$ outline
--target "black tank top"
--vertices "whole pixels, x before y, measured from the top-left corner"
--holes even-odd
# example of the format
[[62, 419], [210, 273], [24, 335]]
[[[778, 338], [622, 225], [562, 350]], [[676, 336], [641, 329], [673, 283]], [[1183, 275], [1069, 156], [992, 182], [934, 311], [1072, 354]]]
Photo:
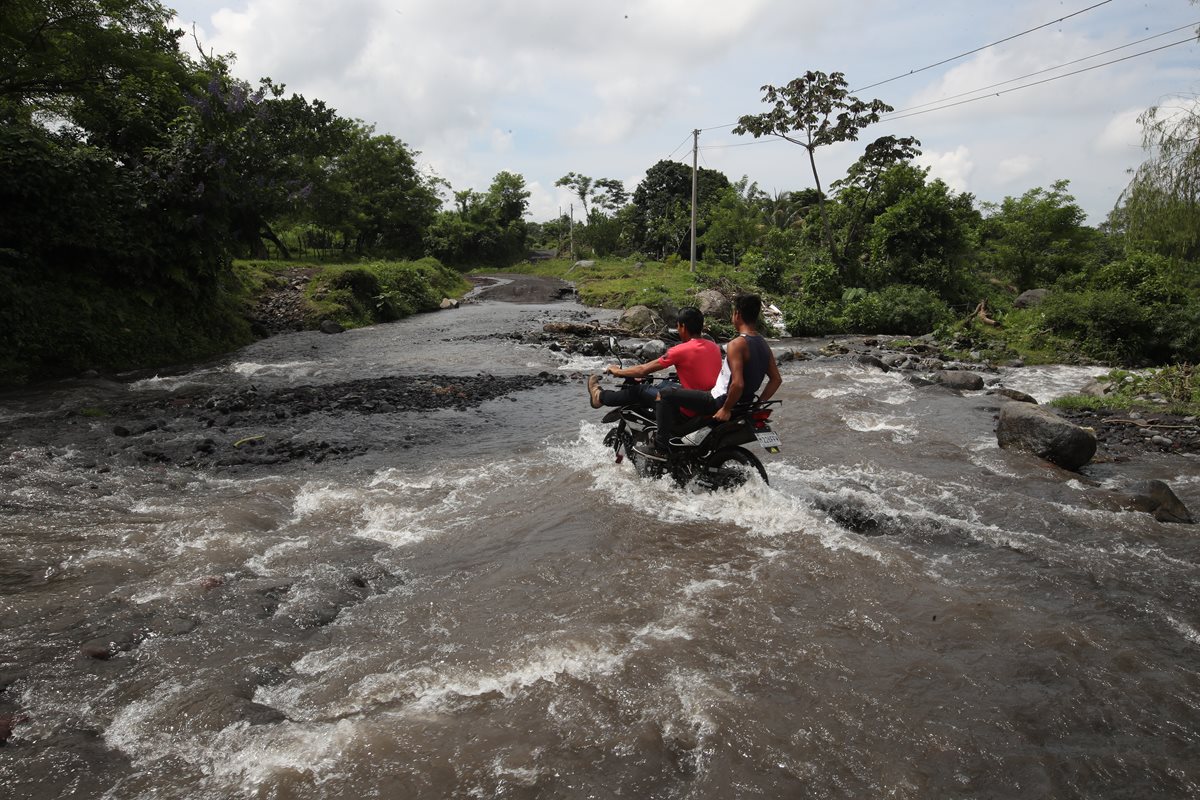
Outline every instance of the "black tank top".
[[744, 387], [742, 397], [747, 400], [752, 396], [757, 396], [762, 383], [767, 374], [771, 358], [770, 348], [765, 339], [760, 335], [751, 335], [743, 334], [749, 348], [749, 357], [743, 365], [743, 375]]

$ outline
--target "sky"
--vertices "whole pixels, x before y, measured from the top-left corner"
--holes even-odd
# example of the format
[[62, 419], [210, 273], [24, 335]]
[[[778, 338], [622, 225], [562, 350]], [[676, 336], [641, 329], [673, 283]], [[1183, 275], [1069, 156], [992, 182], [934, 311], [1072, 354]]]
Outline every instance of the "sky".
[[[844, 73], [855, 97], [884, 100], [897, 112], [863, 131], [860, 141], [817, 150], [817, 167], [826, 188], [878, 135], [914, 136], [922, 142], [919, 162], [954, 189], [993, 203], [1064, 178], [1092, 225], [1103, 221], [1129, 180], [1128, 172], [1145, 158], [1137, 116], [1149, 107], [1200, 92], [1200, 4], [1185, 0], [919, 0], [607, 0], [177, 0], [165, 2], [177, 12], [176, 24], [195, 35], [206, 51], [236, 54], [235, 75], [253, 82], [264, 76], [400, 139], [417, 151], [422, 168], [450, 182], [453, 189], [485, 191], [500, 170], [521, 174], [531, 193], [529, 218], [539, 222], [580, 207], [577, 198], [554, 182], [569, 172], [622, 180], [631, 193], [647, 169], [665, 157], [691, 165], [693, 130], [699, 128], [699, 163], [737, 180], [745, 175], [768, 194], [814, 186], [806, 152], [792, 143], [731, 134], [738, 117], [763, 111], [761, 86], [784, 84], [808, 70]], [[1053, 81], [1047, 79], [1191, 38], [1188, 42]], [[939, 110], [936, 101], [958, 102], [994, 86], [982, 99]], [[1006, 91], [1038, 80], [1042, 85]]]

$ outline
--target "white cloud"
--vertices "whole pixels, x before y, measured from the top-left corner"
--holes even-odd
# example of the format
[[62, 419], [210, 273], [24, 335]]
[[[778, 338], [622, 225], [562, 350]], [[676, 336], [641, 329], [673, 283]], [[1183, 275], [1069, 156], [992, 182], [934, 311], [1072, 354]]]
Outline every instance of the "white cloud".
[[1042, 161], [1037, 157], [1026, 155], [1019, 155], [1000, 160], [994, 172], [994, 178], [998, 184], [1009, 184], [1032, 173], [1036, 166]]
[[924, 153], [916, 159], [916, 163], [930, 168], [930, 179], [940, 179], [956, 192], [967, 192], [969, 185], [969, 178], [975, 167], [968, 148], [960, 144], [955, 150], [943, 153], [929, 152]]
[[[698, 127], [702, 129], [703, 164], [781, 191], [813, 185], [804, 152], [789, 145], [715, 149], [721, 145], [749, 143], [719, 127], [762, 109], [760, 85], [784, 83], [807, 69], [845, 72], [852, 87], [904, 74], [859, 96], [883, 98], [900, 109], [948, 97], [1096, 52], [1190, 21], [1195, 7], [1170, 0], [1106, 6], [935, 69], [908, 74], [923, 65], [1046, 22], [1061, 11], [1036, 0], [987, 5], [938, 0], [902, 11], [882, 0], [867, 0], [835, 6], [816, 0], [621, 0], [604, 4], [583, 0], [349, 0], [336, 4], [314, 0], [175, 0], [185, 29], [197, 19], [204, 47], [237, 54], [236, 73], [252, 82], [265, 74], [310, 98], [320, 98], [346, 116], [361, 118], [422, 152], [422, 162], [459, 188], [485, 189], [498, 170], [516, 171], [546, 192], [533, 217], [557, 211], [553, 181], [570, 170], [599, 176], [640, 175]], [[1194, 72], [1194, 45], [954, 108], [891, 121], [863, 131], [863, 142], [882, 134], [919, 137], [937, 174], [956, 188], [968, 185], [983, 199], [996, 199], [1017, 179], [1039, 186], [1067, 176], [1084, 207], [1099, 214], [1110, 206], [1138, 152], [1123, 143], [1131, 110], [1150, 106]], [[825, 185], [861, 153], [861, 144], [822, 148], [817, 157]]]
[[1098, 153], [1117, 153], [1125, 156], [1132, 150], [1141, 151], [1142, 145], [1142, 128], [1137, 119], [1146, 109], [1136, 108], [1124, 111], [1114, 115], [1095, 141], [1095, 147]]

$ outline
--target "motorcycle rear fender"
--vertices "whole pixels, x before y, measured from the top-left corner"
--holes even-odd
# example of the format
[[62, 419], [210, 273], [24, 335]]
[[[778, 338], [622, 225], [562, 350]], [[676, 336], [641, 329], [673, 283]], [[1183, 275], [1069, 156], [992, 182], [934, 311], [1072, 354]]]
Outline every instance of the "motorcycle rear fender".
[[754, 431], [747, 423], [745, 418], [740, 418], [718, 425], [705, 441], [704, 444], [714, 450], [722, 447], [739, 445], [755, 441]]

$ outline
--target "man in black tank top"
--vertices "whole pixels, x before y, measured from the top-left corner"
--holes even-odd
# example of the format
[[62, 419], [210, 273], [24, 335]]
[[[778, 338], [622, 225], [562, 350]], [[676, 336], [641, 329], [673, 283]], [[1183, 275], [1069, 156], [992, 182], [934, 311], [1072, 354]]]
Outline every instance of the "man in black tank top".
[[[715, 421], [724, 422], [729, 420], [734, 406], [745, 397], [748, 401], [757, 394], [760, 401], [768, 400], [777, 390], [782, 382], [773, 353], [758, 331], [762, 304], [759, 296], [751, 294], [739, 294], [734, 298], [732, 321], [739, 334], [726, 345], [726, 356], [730, 378], [721, 407], [712, 415]], [[767, 380], [766, 387], [759, 391], [765, 376]]]
[[[759, 400], [768, 400], [782, 383], [773, 353], [758, 331], [762, 302], [756, 294], [738, 294], [733, 300], [732, 322], [739, 334], [726, 345], [726, 360], [715, 386], [707, 393], [679, 389], [660, 392], [656, 409], [658, 428], [655, 442], [637, 446], [635, 451], [650, 459], [666, 461], [670, 439], [679, 423], [679, 406], [685, 405], [702, 414], [711, 414], [714, 420], [724, 422], [729, 420], [733, 409], [742, 398], [749, 400], [757, 393]], [[764, 377], [768, 382], [759, 394]]]

